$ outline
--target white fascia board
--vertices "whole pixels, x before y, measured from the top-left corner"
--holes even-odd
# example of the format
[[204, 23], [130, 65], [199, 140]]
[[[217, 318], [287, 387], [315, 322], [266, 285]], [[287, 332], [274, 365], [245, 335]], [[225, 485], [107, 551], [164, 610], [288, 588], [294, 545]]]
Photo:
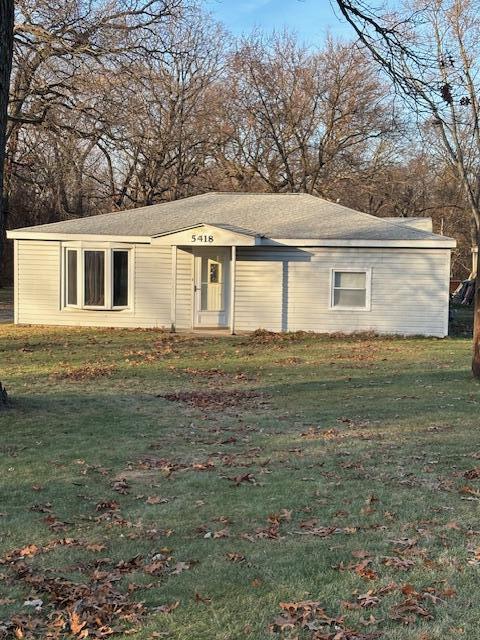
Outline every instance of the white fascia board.
[[279, 246], [277, 245], [294, 246], [300, 246], [339, 247], [375, 247], [408, 248], [412, 249], [423, 248], [437, 248], [444, 249], [456, 247], [457, 243], [455, 239], [446, 237], [439, 240], [435, 239], [413, 240], [355, 240], [333, 239], [310, 239], [280, 238], [262, 238], [260, 244], [262, 245]]
[[193, 224], [168, 231], [159, 233], [152, 235], [152, 239], [156, 239], [187, 231], [194, 229], [201, 228], [206, 228], [220, 231], [233, 233], [241, 237], [256, 238], [260, 237], [260, 234], [244, 233], [240, 231], [226, 228], [222, 225], [213, 223], [198, 222]]
[[151, 237], [147, 236], [132, 236], [110, 235], [88, 234], [49, 233], [36, 232], [34, 231], [9, 230], [7, 233], [7, 239], [41, 240], [60, 241], [73, 241], [96, 242], [121, 242], [151, 244]]
[[179, 233], [193, 229], [200, 228], [198, 227], [203, 227], [206, 225], [203, 223], [196, 223], [187, 226], [172, 230], [155, 234], [152, 237], [152, 239], [157, 239], [171, 235], [177, 233]]

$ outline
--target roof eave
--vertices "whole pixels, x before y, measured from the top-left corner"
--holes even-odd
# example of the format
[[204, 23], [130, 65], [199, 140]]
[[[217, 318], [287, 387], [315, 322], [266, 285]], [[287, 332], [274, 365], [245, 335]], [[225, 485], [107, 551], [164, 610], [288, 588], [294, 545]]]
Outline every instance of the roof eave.
[[447, 237], [440, 238], [414, 239], [389, 239], [382, 240], [372, 239], [333, 239], [277, 238], [261, 238], [261, 245], [313, 246], [334, 247], [375, 247], [379, 248], [383, 247], [398, 248], [441, 248], [443, 249], [456, 247], [457, 243], [455, 239]]
[[[447, 237], [437, 237], [422, 239], [386, 240], [364, 239], [351, 239], [279, 238], [269, 238], [261, 235], [251, 236], [245, 233], [245, 237], [254, 238], [253, 244], [267, 246], [313, 246], [336, 247], [364, 247], [417, 248], [455, 248], [457, 244], [455, 239]], [[202, 223], [187, 227], [181, 230], [159, 234], [155, 236], [143, 236], [104, 234], [67, 233], [50, 233], [24, 229], [12, 230], [7, 231], [7, 239], [17, 240], [70, 241], [135, 243], [150, 244], [156, 238], [161, 238], [204, 225]], [[236, 231], [234, 235], [242, 235]]]
[[122, 242], [151, 244], [151, 236], [116, 235], [114, 234], [97, 234], [75, 233], [62, 233], [44, 232], [36, 231], [34, 228], [30, 231], [25, 229], [11, 230], [7, 231], [7, 239], [19, 240], [23, 239], [28, 240], [63, 241], [109, 242]]

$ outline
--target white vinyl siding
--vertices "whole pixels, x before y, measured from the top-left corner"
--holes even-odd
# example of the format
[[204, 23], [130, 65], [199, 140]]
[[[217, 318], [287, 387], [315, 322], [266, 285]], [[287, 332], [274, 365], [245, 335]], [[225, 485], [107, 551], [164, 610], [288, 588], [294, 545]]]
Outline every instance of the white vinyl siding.
[[176, 327], [180, 329], [191, 329], [193, 325], [193, 256], [191, 251], [177, 248], [177, 276], [176, 299]]
[[120, 310], [97, 310], [69, 308], [61, 309], [61, 243], [57, 241], [36, 241], [18, 240], [17, 250], [17, 322], [23, 324], [49, 324], [87, 326], [148, 327], [170, 327], [171, 262], [170, 247], [151, 247], [147, 245], [136, 245], [132, 252], [134, 281], [133, 286], [134, 303], [132, 309]]
[[[237, 247], [235, 300], [235, 326], [238, 331], [262, 328], [274, 331], [354, 332], [371, 330], [381, 333], [416, 334], [446, 336], [448, 325], [448, 310], [450, 249], [352, 248], [289, 247], [281, 248], [254, 247]], [[133, 270], [133, 307], [123, 310], [62, 309], [61, 282], [62, 247], [60, 241], [41, 241], [17, 240], [15, 263], [15, 319], [22, 324], [53, 324], [87, 326], [150, 327], [170, 328], [171, 320], [172, 263], [170, 246], [154, 246], [135, 244], [132, 250]], [[371, 309], [347, 312], [329, 308], [331, 271], [346, 269], [371, 270]], [[176, 326], [180, 329], [191, 329], [193, 314], [193, 261], [191, 251], [178, 248], [177, 256]]]
[[283, 265], [279, 253], [259, 248], [246, 249], [238, 247], [237, 252], [235, 296], [235, 326], [237, 330], [254, 330], [260, 328], [275, 331], [286, 330], [282, 318], [285, 314], [287, 303], [283, 298], [284, 289], [283, 284]]
[[171, 247], [152, 247], [148, 245], [135, 245], [134, 276], [135, 318], [142, 318], [142, 326], [133, 323], [129, 326], [137, 326], [170, 327], [172, 275], [171, 270]]
[[[448, 314], [450, 255], [449, 249], [340, 248], [293, 247], [282, 249], [237, 249], [236, 329], [241, 330], [262, 329], [290, 331], [302, 330], [327, 333], [365, 331], [411, 335], [445, 336], [448, 332]], [[340, 271], [345, 267], [362, 270], [371, 269], [371, 310], [348, 311], [329, 309], [331, 269]]]

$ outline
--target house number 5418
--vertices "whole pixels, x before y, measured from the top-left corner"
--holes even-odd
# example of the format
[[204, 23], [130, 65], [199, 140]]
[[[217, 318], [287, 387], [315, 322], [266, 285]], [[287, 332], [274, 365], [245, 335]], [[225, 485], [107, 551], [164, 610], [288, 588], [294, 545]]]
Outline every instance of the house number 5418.
[[214, 237], [213, 235], [201, 234], [192, 234], [191, 239], [193, 244], [194, 243], [210, 243], [214, 242]]

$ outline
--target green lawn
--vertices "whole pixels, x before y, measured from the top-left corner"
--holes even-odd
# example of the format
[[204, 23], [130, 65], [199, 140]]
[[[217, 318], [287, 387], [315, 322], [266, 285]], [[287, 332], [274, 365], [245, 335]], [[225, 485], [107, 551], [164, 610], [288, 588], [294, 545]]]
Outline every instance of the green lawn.
[[[231, 338], [194, 338], [153, 331], [1, 326], [0, 331], [1, 378], [12, 397], [12, 407], [0, 412], [2, 493], [0, 508], [0, 638], [98, 638], [114, 633], [116, 638], [204, 640], [307, 638], [318, 640], [420, 640], [477, 639], [480, 626], [480, 453], [479, 386], [469, 375], [470, 345], [468, 339], [400, 339], [259, 335]], [[43, 601], [38, 610], [26, 599]]]

